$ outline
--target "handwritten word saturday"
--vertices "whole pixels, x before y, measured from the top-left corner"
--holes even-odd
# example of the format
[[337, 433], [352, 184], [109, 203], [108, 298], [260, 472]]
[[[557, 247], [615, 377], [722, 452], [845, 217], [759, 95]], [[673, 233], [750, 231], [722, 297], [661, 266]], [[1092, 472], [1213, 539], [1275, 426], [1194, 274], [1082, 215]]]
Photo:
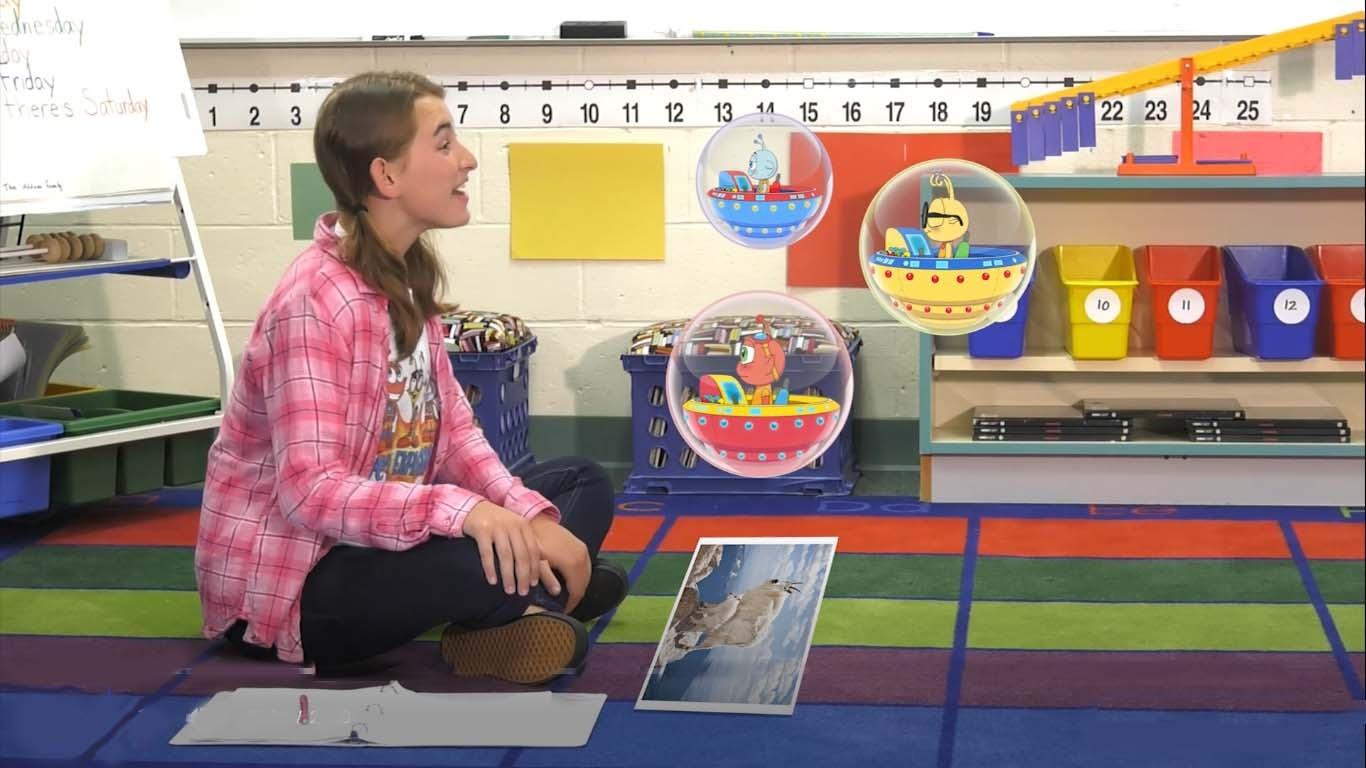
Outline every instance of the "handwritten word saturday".
[[41, 103], [22, 103], [4, 99], [4, 115], [9, 118], [22, 119], [70, 119], [82, 115], [90, 117], [141, 117], [143, 122], [149, 122], [149, 99], [136, 97], [130, 89], [125, 89], [124, 93], [116, 95], [107, 87], [101, 93], [91, 88], [82, 88], [80, 101], [74, 104], [70, 101], [49, 101]]

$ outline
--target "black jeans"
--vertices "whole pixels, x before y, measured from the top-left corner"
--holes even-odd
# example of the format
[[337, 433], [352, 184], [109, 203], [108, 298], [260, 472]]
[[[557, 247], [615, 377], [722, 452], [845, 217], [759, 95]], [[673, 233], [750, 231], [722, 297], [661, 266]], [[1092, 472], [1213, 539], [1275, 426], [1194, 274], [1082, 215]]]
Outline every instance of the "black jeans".
[[[304, 657], [321, 671], [369, 659], [406, 644], [436, 626], [453, 623], [472, 628], [502, 625], [522, 615], [531, 604], [561, 610], [544, 591], [534, 590], [527, 596], [505, 593], [503, 584], [488, 585], [475, 540], [436, 536], [404, 552], [345, 545], [334, 546], [314, 567], [305, 581], [301, 602], [301, 635]], [[614, 517], [614, 490], [608, 474], [593, 461], [581, 458], [560, 458], [531, 466], [517, 473], [527, 487], [539, 492], [559, 508], [564, 526], [585, 544], [595, 562]], [[275, 652], [245, 643], [241, 638], [246, 625], [239, 620], [227, 633], [228, 640], [247, 656], [272, 659]]]

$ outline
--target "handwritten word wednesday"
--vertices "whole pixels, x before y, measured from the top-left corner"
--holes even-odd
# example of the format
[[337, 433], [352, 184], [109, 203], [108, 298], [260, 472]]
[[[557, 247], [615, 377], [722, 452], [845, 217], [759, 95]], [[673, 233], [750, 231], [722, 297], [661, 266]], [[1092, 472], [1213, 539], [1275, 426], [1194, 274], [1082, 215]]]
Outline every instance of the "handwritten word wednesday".
[[84, 42], [85, 21], [63, 17], [59, 8], [52, 7], [53, 16], [34, 19], [22, 19], [19, 3], [10, 2], [0, 5], [0, 36], [45, 36], [62, 35], [75, 36], [78, 45]]

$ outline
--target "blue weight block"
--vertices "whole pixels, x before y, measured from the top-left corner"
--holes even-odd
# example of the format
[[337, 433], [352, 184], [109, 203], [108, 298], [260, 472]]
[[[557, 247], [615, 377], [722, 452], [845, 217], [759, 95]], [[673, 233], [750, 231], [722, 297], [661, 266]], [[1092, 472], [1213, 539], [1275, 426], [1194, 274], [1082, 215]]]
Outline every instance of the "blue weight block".
[[1069, 99], [1064, 102], [1060, 112], [1061, 134], [1061, 147], [1063, 152], [1070, 152], [1077, 151], [1079, 147], [1079, 139], [1078, 122], [1079, 112], [1076, 99]]
[[1079, 94], [1078, 113], [1079, 147], [1096, 147], [1096, 132], [1095, 95], [1090, 93]]
[[1029, 162], [1028, 133], [1026, 121], [1027, 115], [1026, 111], [1020, 110], [1013, 110], [1011, 114], [1011, 141], [1012, 163], [1018, 167], [1026, 166]]
[[1350, 80], [1356, 68], [1353, 53], [1354, 41], [1353, 24], [1335, 24], [1335, 80]]
[[1042, 107], [1031, 107], [1026, 122], [1028, 137], [1028, 155], [1031, 161], [1046, 159], [1047, 155], [1045, 151], [1045, 128], [1042, 116]]
[[1045, 132], [1045, 155], [1050, 156], [1057, 156], [1062, 154], [1062, 123], [1061, 104], [1057, 102], [1050, 102], [1045, 105], [1043, 112], [1043, 121]]

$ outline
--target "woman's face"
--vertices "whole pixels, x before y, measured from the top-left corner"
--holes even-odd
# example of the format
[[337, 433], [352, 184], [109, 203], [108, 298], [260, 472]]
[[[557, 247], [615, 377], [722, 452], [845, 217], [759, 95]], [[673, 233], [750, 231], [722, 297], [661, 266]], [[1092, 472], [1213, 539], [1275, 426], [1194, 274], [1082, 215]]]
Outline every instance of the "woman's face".
[[399, 164], [399, 202], [409, 216], [429, 228], [451, 228], [465, 225], [470, 221], [469, 198], [464, 188], [470, 173], [478, 167], [475, 158], [456, 138], [451, 114], [443, 99], [424, 95], [415, 103], [416, 133]]

